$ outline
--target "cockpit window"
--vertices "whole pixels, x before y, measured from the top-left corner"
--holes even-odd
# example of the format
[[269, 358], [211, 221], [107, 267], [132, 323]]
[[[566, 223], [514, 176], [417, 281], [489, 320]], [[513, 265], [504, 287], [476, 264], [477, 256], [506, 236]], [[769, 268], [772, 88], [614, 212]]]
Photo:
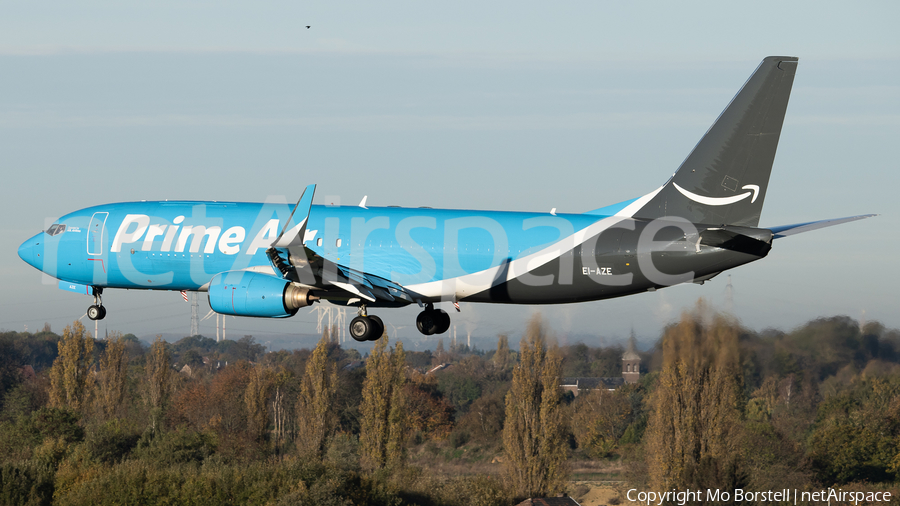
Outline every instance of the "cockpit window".
[[46, 232], [48, 235], [53, 236], [63, 233], [66, 229], [66, 225], [62, 224], [52, 224]]

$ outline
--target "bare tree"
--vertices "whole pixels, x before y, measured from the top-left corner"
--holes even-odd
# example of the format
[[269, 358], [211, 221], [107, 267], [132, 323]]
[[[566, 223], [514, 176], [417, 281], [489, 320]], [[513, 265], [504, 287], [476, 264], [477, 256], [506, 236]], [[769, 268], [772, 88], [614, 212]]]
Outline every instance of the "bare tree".
[[274, 432], [275, 442], [276, 448], [280, 450], [291, 435], [288, 425], [289, 410], [286, 404], [285, 395], [286, 385], [290, 376], [286, 370], [281, 370], [274, 375], [272, 387], [274, 391], [272, 405]]

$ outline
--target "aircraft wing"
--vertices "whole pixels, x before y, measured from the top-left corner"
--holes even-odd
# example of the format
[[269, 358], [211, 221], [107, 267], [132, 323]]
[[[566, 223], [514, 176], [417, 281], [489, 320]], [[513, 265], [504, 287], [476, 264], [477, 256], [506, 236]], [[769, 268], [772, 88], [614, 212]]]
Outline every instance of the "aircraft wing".
[[[373, 303], [381, 301], [392, 305], [403, 305], [420, 300], [420, 296], [398, 284], [387, 279], [341, 265], [324, 258], [305, 246], [305, 236], [315, 185], [309, 185], [305, 190], [279, 236], [266, 253], [275, 270], [285, 279], [322, 291], [320, 297], [324, 299], [351, 300], [355, 298]], [[288, 231], [291, 219], [299, 211], [303, 217], [298, 224]]]
[[835, 219], [822, 220], [811, 222], [789, 225], [768, 228], [774, 233], [773, 238], [779, 238], [794, 235], [805, 232], [859, 220], [875, 216], [878, 214], [869, 214]]

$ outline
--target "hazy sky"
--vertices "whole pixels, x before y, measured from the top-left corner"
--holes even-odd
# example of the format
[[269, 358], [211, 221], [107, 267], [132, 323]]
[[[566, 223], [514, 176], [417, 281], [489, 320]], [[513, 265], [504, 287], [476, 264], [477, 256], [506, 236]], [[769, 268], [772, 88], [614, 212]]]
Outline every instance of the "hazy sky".
[[[900, 327], [900, 297], [897, 142], [900, 137], [900, 5], [893, 1], [851, 6], [843, 2], [684, 2], [656, 7], [622, 2], [111, 2], [5, 2], [0, 3], [0, 280], [0, 330], [34, 330], [49, 321], [56, 331], [83, 314], [91, 299], [59, 290], [16, 256], [17, 246], [62, 214], [88, 206], [125, 200], [178, 199], [260, 201], [275, 195], [293, 202], [307, 184], [318, 183], [317, 204], [335, 196], [353, 206], [366, 194], [369, 204], [539, 211], [581, 212], [645, 194], [667, 179], [766, 55], [799, 56], [800, 62], [761, 221], [762, 227], [867, 213], [881, 213], [881, 217], [779, 240], [765, 260], [731, 271], [735, 314], [750, 328], [791, 328], [817, 316], [843, 314]], [[702, 296], [722, 306], [728, 272], [702, 286], [681, 286], [620, 299], [571, 305], [532, 307], [465, 304], [455, 319], [460, 337], [469, 329], [479, 335], [518, 334], [532, 311], [540, 311], [561, 338], [597, 335], [609, 342], [623, 339], [633, 326], [645, 347], [658, 337], [659, 329]], [[109, 290], [103, 299], [110, 313], [100, 328], [145, 334], [188, 332], [190, 308], [177, 293]], [[315, 315], [303, 309], [296, 317], [278, 322], [229, 318], [230, 335], [315, 333]], [[376, 311], [403, 338], [420, 338], [413, 325], [417, 309]], [[205, 335], [216, 333], [210, 319], [200, 327]]]

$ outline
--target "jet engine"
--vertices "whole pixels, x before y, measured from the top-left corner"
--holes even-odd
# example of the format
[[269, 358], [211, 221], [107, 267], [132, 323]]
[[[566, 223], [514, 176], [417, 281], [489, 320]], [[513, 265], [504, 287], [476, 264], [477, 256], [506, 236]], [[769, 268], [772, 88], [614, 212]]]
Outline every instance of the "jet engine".
[[250, 271], [227, 271], [215, 275], [209, 283], [208, 296], [210, 307], [218, 313], [239, 316], [262, 317], [287, 317], [295, 315], [299, 308], [308, 306], [318, 299], [308, 289], [276, 276]]

